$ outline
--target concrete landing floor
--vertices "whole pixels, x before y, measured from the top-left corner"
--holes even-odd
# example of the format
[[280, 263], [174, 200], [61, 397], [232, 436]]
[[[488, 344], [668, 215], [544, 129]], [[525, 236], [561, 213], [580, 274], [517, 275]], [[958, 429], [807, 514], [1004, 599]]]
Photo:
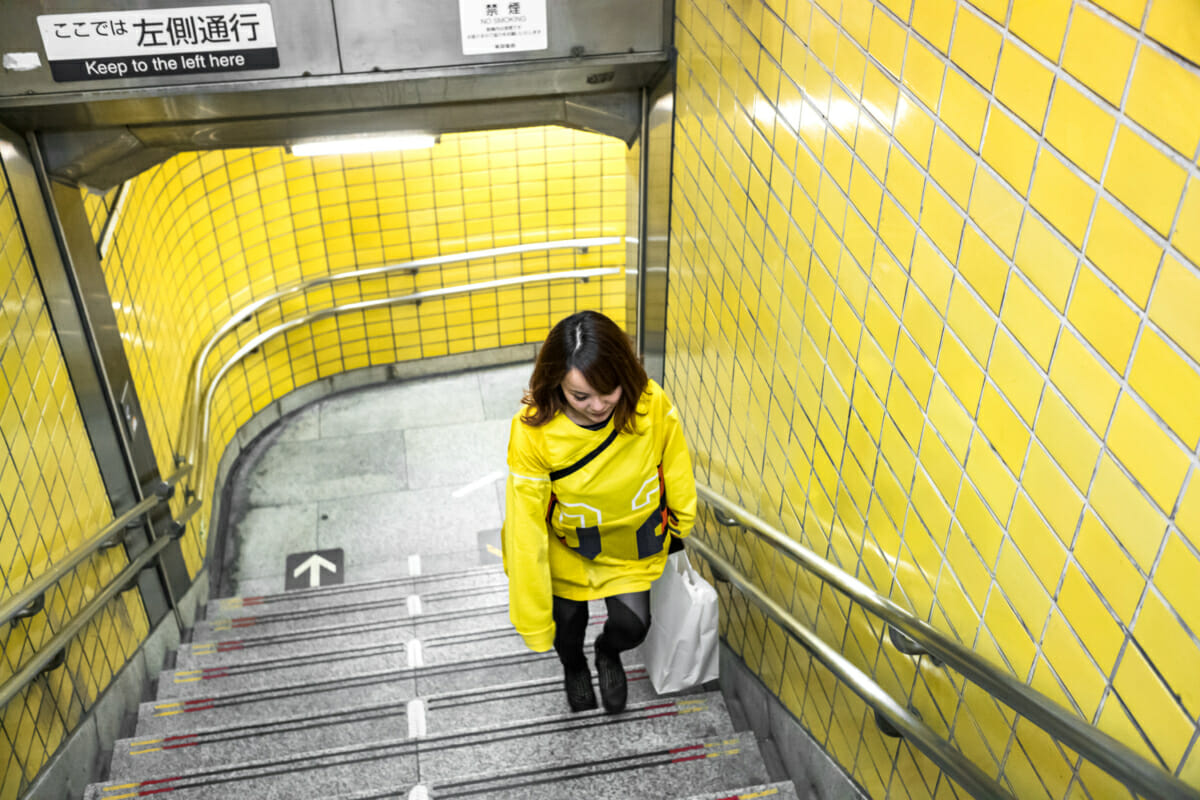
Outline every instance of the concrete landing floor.
[[279, 593], [285, 590], [285, 559], [288, 554], [339, 548], [344, 552], [344, 581], [357, 582], [408, 574], [410, 554], [420, 553], [425, 574], [498, 562], [509, 424], [533, 369], [531, 362], [378, 386], [325, 398], [288, 417], [266, 433], [232, 478], [240, 482], [232, 504], [225, 580], [235, 595]]

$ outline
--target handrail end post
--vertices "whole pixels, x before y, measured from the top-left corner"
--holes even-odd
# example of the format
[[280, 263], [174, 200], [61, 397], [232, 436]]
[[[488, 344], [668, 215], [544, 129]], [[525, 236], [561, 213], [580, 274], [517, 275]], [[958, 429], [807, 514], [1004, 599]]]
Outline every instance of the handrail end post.
[[154, 490], [154, 494], [162, 501], [170, 500], [174, 496], [175, 488], [174, 484], [169, 483], [165, 481], [160, 481]]

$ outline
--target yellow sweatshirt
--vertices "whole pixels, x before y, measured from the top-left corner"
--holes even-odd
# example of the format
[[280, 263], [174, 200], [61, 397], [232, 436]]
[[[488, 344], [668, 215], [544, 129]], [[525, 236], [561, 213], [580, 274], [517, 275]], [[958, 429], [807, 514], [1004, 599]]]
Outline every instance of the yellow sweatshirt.
[[553, 646], [552, 594], [577, 601], [648, 589], [665, 567], [669, 534], [682, 537], [689, 533], [695, 517], [696, 494], [691, 462], [677, 412], [661, 388], [651, 380], [639, 401], [635, 424], [637, 433], [621, 432], [600, 455], [575, 472], [552, 483], [548, 474], [573, 465], [601, 444], [612, 431], [613, 421], [594, 431], [580, 426], [561, 413], [539, 428], [521, 422], [525, 409], [513, 418], [510, 431], [505, 519], [502, 531], [503, 564], [509, 581], [510, 619], [530, 649], [544, 652]]

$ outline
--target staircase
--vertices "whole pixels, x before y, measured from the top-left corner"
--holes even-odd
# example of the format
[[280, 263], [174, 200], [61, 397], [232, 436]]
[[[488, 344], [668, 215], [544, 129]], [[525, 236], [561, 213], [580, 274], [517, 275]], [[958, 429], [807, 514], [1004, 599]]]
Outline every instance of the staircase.
[[[719, 691], [657, 697], [634, 650], [624, 655], [629, 683], [629, 707], [622, 714], [568, 713], [556, 656], [529, 652], [508, 623], [506, 581], [500, 567], [480, 567], [452, 573], [419, 575], [255, 597], [215, 599], [177, 653], [174, 668], [158, 675], [156, 700], [140, 705], [135, 736], [115, 742], [108, 782], [88, 786], [85, 800], [123, 800], [136, 797], [366, 800], [370, 798], [598, 798], [797, 799], [791, 783], [772, 783], [753, 733], [736, 731]], [[591, 642], [604, 619], [592, 618]]]

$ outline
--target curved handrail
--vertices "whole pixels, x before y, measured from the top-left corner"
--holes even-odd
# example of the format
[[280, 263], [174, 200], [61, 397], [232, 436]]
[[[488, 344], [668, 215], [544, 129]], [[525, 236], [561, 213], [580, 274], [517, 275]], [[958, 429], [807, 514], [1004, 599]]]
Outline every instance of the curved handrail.
[[417, 259], [403, 262], [324, 275], [284, 286], [235, 310], [222, 324], [209, 335], [189, 367], [188, 384], [189, 391], [182, 408], [177, 450], [185, 463], [194, 463], [197, 457], [196, 442], [193, 432], [198, 418], [197, 414], [203, 391], [203, 375], [207, 360], [216, 346], [222, 339], [264, 307], [294, 294], [302, 293], [319, 286], [347, 280], [377, 277], [404, 270], [415, 273], [424, 267], [437, 266], [471, 260], [497, 258], [502, 256], [563, 249], [583, 249], [623, 243], [624, 237], [610, 236], [560, 240], [504, 246]]
[[0, 605], [0, 625], [4, 625], [16, 618], [24, 616], [23, 612], [39, 601], [47, 590], [80, 563], [118, 536], [127, 523], [148, 512], [169, 497], [175, 485], [192, 470], [190, 466], [183, 466], [160, 484], [156, 491], [113, 520], [68, 555]]
[[54, 661], [69, 643], [113, 597], [125, 590], [143, 568], [174, 540], [167, 535], [156, 540], [129, 563], [124, 570], [111, 580], [102, 591], [91, 600], [86, 607], [72, 617], [68, 624], [48, 642], [40, 648], [31, 660], [0, 687], [0, 710]]
[[705, 542], [692, 535], [687, 539], [686, 550], [697, 553], [710, 563], [716, 573], [733, 584], [798, 641], [816, 658], [871, 707], [907, 740], [920, 750], [975, 798], [987, 800], [1013, 800], [1013, 796], [1000, 784], [930, 728], [913, 713], [900, 704], [838, 651], [804, 626], [782, 606], [768, 596]]
[[421, 291], [402, 296], [375, 299], [326, 308], [280, 324], [252, 338], [226, 360], [210, 380], [196, 415], [197, 424], [188, 452], [196, 451], [195, 474], [191, 483], [192, 496], [201, 498], [205, 475], [206, 453], [200, 443], [208, 440], [211, 404], [218, 384], [235, 364], [269, 340], [289, 331], [323, 319], [350, 312], [370, 310], [481, 291], [541, 282], [585, 279], [625, 273], [623, 267], [610, 267], [534, 274]]
[[697, 483], [698, 496], [779, 550], [786, 552], [805, 568], [848, 597], [903, 633], [977, 685], [1077, 753], [1093, 763], [1140, 795], [1158, 800], [1200, 800], [1200, 793], [1114, 738], [1061, 708], [1047, 697], [990, 664], [973, 651], [948, 637], [858, 580], [801, 545], [765, 521], [704, 485]]

